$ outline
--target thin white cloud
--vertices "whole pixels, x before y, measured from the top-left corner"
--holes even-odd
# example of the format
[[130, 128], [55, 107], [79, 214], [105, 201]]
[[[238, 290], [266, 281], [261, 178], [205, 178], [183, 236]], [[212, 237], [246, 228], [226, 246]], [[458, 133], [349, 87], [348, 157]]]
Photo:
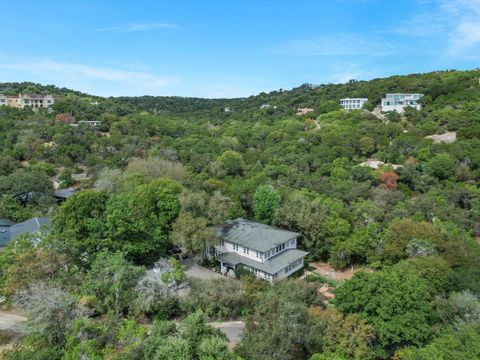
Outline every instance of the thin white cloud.
[[447, 54], [453, 56], [463, 56], [480, 58], [480, 0], [451, 0], [442, 2], [442, 9], [453, 21], [453, 30], [449, 37], [449, 46], [447, 50]]
[[440, 37], [444, 39], [445, 47], [441, 50], [442, 54], [451, 57], [476, 58], [480, 58], [480, 0], [433, 0], [427, 1], [423, 0], [418, 3], [423, 6], [416, 14], [388, 30], [392, 33], [412, 37]]
[[373, 71], [368, 69], [362, 64], [339, 61], [331, 65], [331, 69], [329, 72], [329, 76], [323, 80], [327, 82], [336, 83], [345, 83], [351, 80], [357, 80], [361, 79], [372, 78], [378, 75]]
[[388, 29], [387, 32], [392, 33], [399, 35], [417, 37], [428, 37], [444, 32], [446, 29], [446, 25], [444, 17], [439, 13], [432, 12], [434, 13], [425, 13], [417, 14], [408, 19], [397, 24]]
[[393, 41], [389, 41], [376, 36], [364, 36], [357, 34], [348, 34], [340, 34], [324, 35], [307, 39], [300, 39], [289, 41], [274, 47], [271, 51], [277, 54], [295, 56], [352, 56], [356, 55], [371, 56], [384, 56], [396, 54], [404, 47]]
[[68, 63], [44, 60], [34, 61], [30, 62], [18, 62], [14, 63], [0, 62], [0, 69], [14, 71], [25, 75], [26, 79], [30, 75], [40, 75], [45, 78], [66, 80], [74, 82], [78, 80], [99, 80], [142, 88], [153, 89], [164, 88], [176, 82], [176, 78], [172, 76], [161, 76], [154, 74], [145, 72], [122, 70], [72, 63]]
[[476, 22], [464, 21], [459, 24], [454, 35], [451, 38], [451, 43], [452, 47], [451, 50], [453, 54], [457, 50], [464, 50], [469, 49], [476, 46], [480, 44], [480, 23]]
[[94, 30], [97, 32], [123, 32], [128, 33], [133, 32], [148, 31], [152, 30], [178, 28], [178, 26], [174, 24], [166, 23], [138, 23], [134, 24], [129, 24], [120, 26], [116, 26], [101, 28]]

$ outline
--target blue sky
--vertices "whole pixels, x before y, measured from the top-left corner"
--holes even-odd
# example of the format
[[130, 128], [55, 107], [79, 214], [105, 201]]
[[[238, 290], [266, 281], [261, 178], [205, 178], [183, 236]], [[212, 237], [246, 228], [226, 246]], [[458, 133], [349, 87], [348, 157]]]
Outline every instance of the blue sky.
[[304, 0], [129, 1], [66, 1], [22, 1], [0, 0], [0, 9], [3, 34], [0, 44], [0, 81], [31, 81], [67, 87], [101, 96], [138, 95], [171, 95], [213, 97], [237, 97], [310, 83], [316, 84], [345, 82], [351, 79], [361, 80], [393, 75], [449, 69], [473, 69], [480, 65], [480, 0]]

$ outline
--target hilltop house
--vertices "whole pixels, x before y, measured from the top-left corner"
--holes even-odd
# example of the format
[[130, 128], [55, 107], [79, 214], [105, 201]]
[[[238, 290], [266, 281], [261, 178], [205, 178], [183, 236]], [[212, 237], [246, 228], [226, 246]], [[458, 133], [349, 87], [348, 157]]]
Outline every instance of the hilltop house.
[[396, 111], [400, 113], [404, 111], [406, 107], [412, 107], [418, 110], [421, 110], [421, 105], [417, 101], [425, 94], [409, 94], [394, 93], [390, 94], [386, 94], [385, 98], [381, 100], [381, 111], [385, 112], [392, 111]]
[[215, 229], [220, 240], [220, 244], [216, 248], [216, 257], [220, 261], [222, 274], [229, 276], [235, 276], [235, 272], [240, 266], [250, 271], [257, 277], [270, 281], [285, 278], [303, 267], [304, 263], [304, 257], [309, 253], [297, 249], [297, 239], [301, 234], [239, 218], [227, 221]]
[[54, 98], [50, 95], [44, 95], [34, 94], [30, 95], [24, 94], [19, 94], [18, 97], [10, 96], [6, 96], [0, 93], [0, 105], [4, 105], [12, 107], [21, 108], [29, 107], [34, 109], [43, 108], [50, 108], [50, 106], [54, 104]]
[[309, 113], [314, 111], [314, 109], [312, 108], [297, 108], [296, 116], [297, 115], [305, 115]]
[[368, 100], [367, 98], [345, 98], [340, 100], [340, 105], [346, 110], [361, 109], [363, 106]]
[[23, 234], [28, 233], [37, 233], [43, 228], [49, 229], [52, 224], [50, 218], [42, 218], [36, 217], [17, 224], [12, 221], [8, 219], [0, 219], [0, 249], [5, 246], [12, 240]]
[[70, 125], [75, 127], [81, 125], [93, 127], [97, 127], [102, 125], [102, 122], [98, 120], [82, 120]]

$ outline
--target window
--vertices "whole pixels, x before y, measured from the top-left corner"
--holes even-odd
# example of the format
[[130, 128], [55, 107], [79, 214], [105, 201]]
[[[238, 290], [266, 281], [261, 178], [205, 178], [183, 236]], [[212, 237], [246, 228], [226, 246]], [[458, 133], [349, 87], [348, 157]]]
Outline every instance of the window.
[[233, 250], [238, 251], [239, 249], [238, 244], [233, 244]]
[[248, 256], [249, 252], [249, 248], [248, 247], [244, 247], [243, 250], [244, 254], [247, 254]]
[[223, 239], [221, 241], [221, 246], [225, 246], [225, 243]]

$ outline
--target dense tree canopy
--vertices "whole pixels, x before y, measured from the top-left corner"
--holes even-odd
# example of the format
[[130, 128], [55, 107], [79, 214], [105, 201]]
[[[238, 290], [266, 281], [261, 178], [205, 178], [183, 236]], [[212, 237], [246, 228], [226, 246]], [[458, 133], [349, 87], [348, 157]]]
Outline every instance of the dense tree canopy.
[[[19, 222], [39, 215], [53, 218], [53, 230], [46, 235], [16, 238], [0, 254], [0, 290], [8, 305], [22, 308], [29, 317], [26, 338], [5, 355], [6, 359], [206, 359], [229, 359], [239, 354], [244, 360], [269, 359], [463, 359], [478, 357], [480, 270], [480, 116], [480, 69], [468, 71], [445, 71], [318, 86], [306, 84], [290, 90], [280, 90], [240, 99], [206, 99], [154, 96], [109, 98], [97, 97], [64, 88], [28, 83], [0, 83], [0, 94], [41, 93], [56, 97], [51, 111], [0, 107], [0, 217]], [[184, 266], [168, 257], [213, 254], [212, 246], [217, 242], [213, 226], [240, 216], [300, 233], [298, 247], [309, 252], [306, 263], [323, 260], [338, 270], [365, 267], [350, 280], [339, 283], [315, 275], [313, 284], [303, 279], [272, 284], [246, 276], [234, 282], [189, 279], [184, 286]], [[373, 111], [386, 93], [423, 92], [422, 110], [407, 109], [403, 114]], [[207, 321], [241, 319], [247, 324], [233, 355], [222, 335], [207, 325]], [[339, 98], [365, 97], [369, 99], [363, 110], [344, 111], [339, 105]], [[54, 189], [71, 186], [81, 191], [64, 201], [54, 195]], [[324, 283], [334, 287], [335, 300], [329, 302], [318, 292]], [[96, 127], [74, 123], [83, 120], [97, 120], [102, 123]], [[295, 115], [299, 106], [315, 109], [306, 115]], [[447, 132], [453, 137], [447, 142], [437, 136]], [[204, 263], [215, 269], [215, 260]]]

